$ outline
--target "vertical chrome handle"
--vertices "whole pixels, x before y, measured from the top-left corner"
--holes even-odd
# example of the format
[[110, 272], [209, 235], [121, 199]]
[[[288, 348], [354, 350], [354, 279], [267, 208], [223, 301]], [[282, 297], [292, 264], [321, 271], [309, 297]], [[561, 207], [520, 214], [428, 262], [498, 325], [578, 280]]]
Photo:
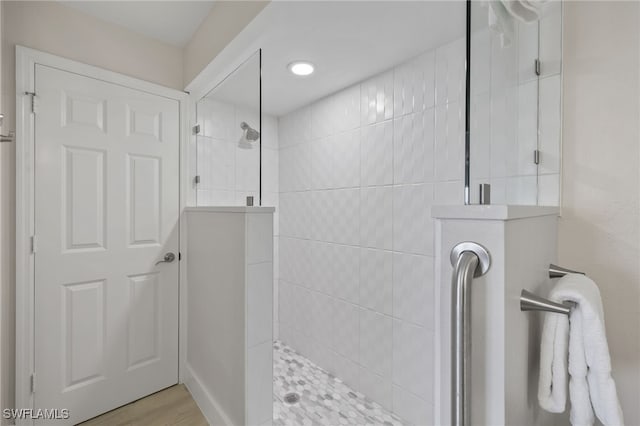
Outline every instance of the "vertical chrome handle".
[[455, 269], [452, 276], [451, 349], [451, 364], [452, 368], [451, 387], [451, 424], [455, 426], [471, 426], [470, 420], [471, 360], [471, 284], [474, 277], [479, 277], [487, 272], [491, 263], [489, 252], [482, 246], [473, 242], [463, 242], [458, 244], [451, 250], [450, 260]]

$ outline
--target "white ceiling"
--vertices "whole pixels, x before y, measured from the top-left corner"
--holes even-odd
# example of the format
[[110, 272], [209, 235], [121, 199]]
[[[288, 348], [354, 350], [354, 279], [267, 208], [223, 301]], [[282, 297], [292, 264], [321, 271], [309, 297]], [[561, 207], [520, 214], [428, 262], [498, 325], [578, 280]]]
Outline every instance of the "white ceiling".
[[146, 36], [183, 48], [191, 38], [211, 9], [214, 1], [115, 1], [63, 1], [64, 4], [100, 19], [126, 28]]
[[[313, 1], [273, 2], [244, 29], [211, 64], [212, 69], [224, 70], [228, 65], [257, 46], [262, 48], [263, 113], [279, 116], [390, 68], [435, 47], [465, 36], [465, 2], [446, 1], [415, 1], [317, 2]], [[247, 81], [240, 76], [228, 79], [219, 89], [214, 97], [248, 105], [255, 105], [256, 99], [255, 86], [256, 73], [244, 70]], [[310, 77], [302, 78], [293, 76], [287, 69], [287, 63], [300, 59], [314, 62], [317, 71]]]

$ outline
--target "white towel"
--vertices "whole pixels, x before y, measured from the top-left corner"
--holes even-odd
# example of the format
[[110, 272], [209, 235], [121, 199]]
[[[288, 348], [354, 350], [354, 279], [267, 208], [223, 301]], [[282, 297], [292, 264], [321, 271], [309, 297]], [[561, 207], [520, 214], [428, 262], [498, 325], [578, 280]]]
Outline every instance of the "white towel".
[[490, 0], [482, 5], [488, 4], [488, 27], [500, 36], [501, 44], [501, 48], [509, 47], [514, 37], [515, 28], [513, 18], [517, 19], [525, 23], [529, 23], [539, 20], [543, 12], [544, 7], [548, 0]]
[[526, 23], [533, 22], [539, 20], [541, 16], [543, 8], [547, 2], [546, 0], [501, 0], [501, 2], [509, 13], [510, 15], [519, 20]]
[[[585, 276], [577, 274], [570, 274], [560, 279], [550, 294], [550, 299], [557, 302], [570, 301], [577, 303], [569, 318], [565, 315], [549, 313], [545, 315], [542, 337], [538, 397], [541, 407], [548, 411], [556, 413], [564, 411], [566, 402], [567, 371], [570, 375], [569, 390], [571, 405], [570, 418], [573, 426], [590, 426], [594, 424], [594, 409], [596, 415], [605, 426], [623, 426], [623, 415], [617, 396], [615, 384], [611, 374], [611, 362], [605, 332], [603, 307], [598, 287], [592, 280]], [[569, 355], [567, 368], [567, 341]]]

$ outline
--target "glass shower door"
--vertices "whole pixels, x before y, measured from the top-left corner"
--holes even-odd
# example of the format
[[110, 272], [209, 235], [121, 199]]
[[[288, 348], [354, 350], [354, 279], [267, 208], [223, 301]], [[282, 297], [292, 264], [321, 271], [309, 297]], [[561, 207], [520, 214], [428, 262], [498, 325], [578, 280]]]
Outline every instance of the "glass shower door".
[[471, 2], [470, 113], [470, 191], [472, 204], [479, 203], [479, 184], [491, 184], [491, 204], [559, 205], [561, 85], [562, 2], [551, 2], [541, 7], [539, 18], [526, 22], [500, 9], [502, 3]]
[[201, 206], [220, 206], [261, 205], [261, 150], [261, 52], [257, 51], [230, 74], [206, 95], [197, 102], [196, 111], [198, 125], [197, 132], [197, 174], [195, 179], [196, 193], [196, 205]]

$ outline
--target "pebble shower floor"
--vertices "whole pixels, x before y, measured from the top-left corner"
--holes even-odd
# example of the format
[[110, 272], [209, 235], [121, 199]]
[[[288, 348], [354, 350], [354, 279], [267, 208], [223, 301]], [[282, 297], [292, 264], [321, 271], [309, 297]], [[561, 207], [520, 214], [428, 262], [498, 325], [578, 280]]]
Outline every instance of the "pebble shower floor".
[[[344, 384], [341, 380], [322, 369], [280, 341], [274, 341], [274, 426], [308, 426], [369, 425], [400, 426], [407, 425], [404, 421], [368, 398]], [[293, 392], [299, 395], [299, 401], [292, 404], [285, 402], [285, 396]]]

